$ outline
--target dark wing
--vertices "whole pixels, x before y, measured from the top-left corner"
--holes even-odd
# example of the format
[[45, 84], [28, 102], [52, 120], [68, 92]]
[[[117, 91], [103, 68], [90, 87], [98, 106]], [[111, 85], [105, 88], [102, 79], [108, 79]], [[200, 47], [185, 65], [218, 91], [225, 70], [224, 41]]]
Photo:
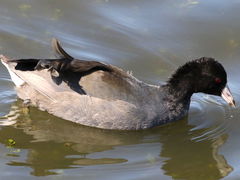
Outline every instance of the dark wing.
[[83, 90], [79, 84], [80, 79], [84, 76], [88, 75], [92, 73], [100, 70], [111, 73], [116, 74], [122, 75], [126, 75], [126, 73], [115, 67], [96, 61], [88, 61], [75, 59], [66, 52], [61, 46], [58, 40], [52, 39], [52, 45], [54, 50], [57, 54], [59, 58], [57, 59], [25, 59], [11, 60], [8, 62], [14, 62], [18, 64], [15, 67], [16, 70], [25, 71], [33, 71], [37, 70], [40, 71], [46, 68], [51, 74], [52, 79], [55, 83], [59, 85], [64, 81], [73, 90], [81, 94], [85, 94], [84, 90]]
[[75, 59], [71, 56], [61, 47], [60, 43], [57, 39], [53, 39], [52, 41], [52, 45], [53, 49], [58, 57], [60, 58], [56, 59], [25, 59], [11, 60], [8, 62], [16, 62], [17, 64], [16, 69], [24, 71], [28, 70], [32, 71], [33, 70], [50, 69], [49, 70], [53, 69], [59, 73], [64, 72], [64, 71], [82, 73], [83, 75], [91, 73], [98, 70], [108, 71], [112, 71], [112, 70], [111, 66], [105, 64], [97, 61], [87, 61], [83, 60]]
[[[43, 94], [45, 94], [50, 97], [56, 92], [73, 90], [75, 92], [81, 94], [87, 94], [90, 96], [110, 100], [126, 100], [129, 102], [141, 102], [143, 98], [144, 85], [143, 83], [121, 69], [114, 66], [95, 61], [87, 61], [75, 59], [64, 51], [59, 42], [55, 38], [53, 41], [53, 47], [59, 58], [53, 59], [28, 59], [8, 60], [8, 63], [13, 62], [12, 67], [17, 75], [22, 78], [25, 82]], [[51, 92], [47, 92], [49, 88]]]

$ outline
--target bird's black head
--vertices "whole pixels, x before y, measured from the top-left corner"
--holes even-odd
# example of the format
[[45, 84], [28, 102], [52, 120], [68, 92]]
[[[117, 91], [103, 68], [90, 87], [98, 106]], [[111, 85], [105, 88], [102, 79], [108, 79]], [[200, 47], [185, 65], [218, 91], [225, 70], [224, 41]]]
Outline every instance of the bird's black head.
[[188, 62], [184, 65], [177, 69], [177, 70], [168, 81], [168, 85], [176, 91], [182, 92], [178, 95], [183, 97], [185, 96], [189, 98], [194, 93], [200, 92], [212, 95], [222, 96], [224, 100], [225, 100], [230, 104], [234, 105], [234, 101], [230, 92], [227, 86], [227, 75], [225, 70], [223, 66], [218, 62], [212, 58], [203, 57], [198, 59]]

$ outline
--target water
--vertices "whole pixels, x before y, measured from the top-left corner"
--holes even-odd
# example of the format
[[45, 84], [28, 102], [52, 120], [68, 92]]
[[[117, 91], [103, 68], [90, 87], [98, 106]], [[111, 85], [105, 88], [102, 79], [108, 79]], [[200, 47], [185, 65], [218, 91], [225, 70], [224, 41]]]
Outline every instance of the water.
[[[229, 85], [235, 98], [237, 105], [236, 109], [229, 108], [220, 98], [201, 94], [194, 95], [188, 117], [180, 121], [152, 129], [141, 131], [115, 131], [103, 130], [81, 126], [55, 117], [34, 108], [26, 109], [16, 97], [13, 85], [5, 68], [0, 64], [0, 125], [0, 179], [6, 180], [11, 179], [25, 180], [32, 179], [67, 179], [71, 180], [80, 179], [114, 179], [118, 180], [137, 179], [212, 180], [222, 179], [233, 180], [240, 178], [240, 137], [239, 104], [240, 100], [239, 79], [240, 36], [239, 9], [240, 1], [236, 0], [228, 1], [166, 0], [155, 0], [151, 1], [143, 0], [93, 0], [83, 1], [71, 0], [67, 1], [47, 0], [38, 1], [34, 0], [13, 1], [1, 0], [0, 13], [0, 53], [15, 58], [24, 58], [31, 57], [40, 58], [53, 57], [50, 47], [50, 41], [52, 37], [58, 38], [66, 49], [72, 55], [79, 58], [91, 60], [98, 60], [113, 64], [133, 72], [135, 76], [142, 80], [155, 84], [165, 81], [175, 68], [189, 60], [203, 56], [211, 56], [219, 60], [225, 67], [228, 73]], [[16, 145], [11, 144], [12, 139]]]

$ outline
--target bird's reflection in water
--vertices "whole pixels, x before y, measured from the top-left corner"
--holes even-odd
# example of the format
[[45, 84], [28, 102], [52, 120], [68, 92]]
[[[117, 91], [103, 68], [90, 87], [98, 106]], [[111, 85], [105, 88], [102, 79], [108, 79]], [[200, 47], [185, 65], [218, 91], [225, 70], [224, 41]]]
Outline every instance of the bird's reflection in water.
[[162, 164], [160, 168], [165, 171], [165, 175], [172, 177], [174, 179], [184, 179], [188, 180], [193, 179], [219, 179], [227, 175], [232, 169], [227, 163], [223, 156], [218, 153], [218, 149], [228, 139], [226, 134], [220, 136], [214, 140], [206, 140], [198, 142], [193, 141], [192, 138], [202, 134], [204, 130], [200, 130], [190, 131], [194, 127], [187, 124], [187, 119], [183, 120], [159, 127], [142, 131], [113, 131], [87, 127], [75, 124], [55, 117], [45, 112], [40, 111], [35, 108], [27, 108], [22, 105], [22, 101], [18, 100], [12, 107], [18, 113], [16, 123], [10, 126], [3, 126], [0, 130], [0, 143], [4, 144], [8, 147], [7, 139], [12, 138], [16, 143], [14, 148], [28, 151], [27, 156], [25, 161], [15, 160], [7, 163], [11, 166], [23, 166], [30, 167], [34, 170], [30, 173], [35, 176], [44, 176], [58, 173], [54, 170], [61, 169], [77, 168], [85, 166], [111, 164], [124, 164], [126, 166], [131, 163], [129, 152], [120, 153], [122, 157], [110, 158], [103, 157], [91, 158], [89, 155], [114, 149], [120, 146], [130, 145], [137, 146], [143, 143], [150, 145], [158, 143], [160, 145], [156, 151], [160, 152], [160, 159], [156, 157]]
[[175, 127], [175, 125], [165, 130], [165, 132], [161, 132], [161, 138], [160, 140], [163, 145], [160, 154], [161, 158], [162, 157], [168, 158], [167, 159], [162, 167], [163, 170], [165, 170], [165, 174], [170, 176], [174, 179], [199, 180], [205, 179], [204, 180], [220, 179], [226, 176], [233, 170], [231, 166], [227, 164], [225, 158], [219, 152], [219, 148], [225, 143], [227, 139], [227, 135], [225, 134], [222, 135], [210, 140], [205, 139], [204, 141], [197, 142], [192, 140], [197, 136], [201, 136], [204, 131], [203, 129], [195, 131], [191, 131], [192, 126], [187, 125], [187, 121], [179, 121]]

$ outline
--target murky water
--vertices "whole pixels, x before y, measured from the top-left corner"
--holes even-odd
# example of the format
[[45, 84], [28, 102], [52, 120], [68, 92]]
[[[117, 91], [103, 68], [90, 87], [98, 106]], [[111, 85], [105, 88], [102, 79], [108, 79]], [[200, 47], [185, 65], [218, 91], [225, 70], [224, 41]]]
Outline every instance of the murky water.
[[[236, 109], [229, 108], [220, 98], [200, 94], [194, 95], [189, 116], [178, 122], [147, 130], [135, 132], [130, 131], [111, 131], [85, 127], [57, 118], [34, 108], [26, 109], [16, 97], [13, 85], [5, 68], [0, 64], [0, 115], [4, 117], [0, 121], [0, 179], [6, 180], [11, 179], [25, 180], [32, 179], [67, 179], [71, 180], [80, 179], [114, 179], [118, 180], [135, 179], [154, 179], [195, 180], [240, 179], [240, 121], [239, 104]], [[203, 56], [211, 56], [217, 59], [225, 66], [228, 73], [229, 84], [238, 105], [240, 101], [240, 41], [239, 0], [226, 1], [164, 0], [89, 0], [83, 1], [71, 0], [67, 1], [49, 0], [28, 0], [18, 1], [0, 0], [0, 53], [15, 58], [37, 57], [41, 58], [52, 57], [50, 46], [50, 41], [52, 37], [58, 38], [66, 49], [74, 56], [79, 58], [104, 61], [121, 67], [126, 70], [131, 70], [135, 76], [142, 80], [156, 84], [167, 79], [174, 69], [188, 60]]]

